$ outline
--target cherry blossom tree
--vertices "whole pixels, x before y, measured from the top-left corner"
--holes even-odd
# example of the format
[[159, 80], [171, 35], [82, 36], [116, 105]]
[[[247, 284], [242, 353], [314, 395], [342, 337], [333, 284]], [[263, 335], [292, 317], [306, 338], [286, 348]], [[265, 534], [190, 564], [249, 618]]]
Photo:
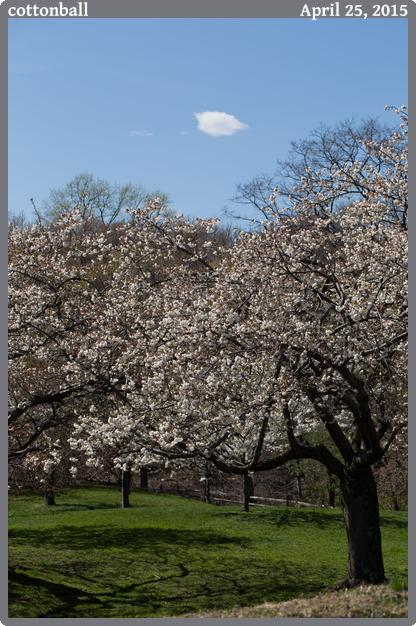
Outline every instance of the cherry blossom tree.
[[[53, 224], [38, 223], [30, 229], [12, 223], [9, 230], [9, 399], [10, 461], [13, 466], [28, 470], [35, 467], [40, 480], [46, 480], [67, 454], [60, 432], [66, 428], [67, 438], [78, 413], [95, 412], [103, 420], [119, 415], [121, 408], [128, 403], [128, 391], [131, 385], [139, 385], [146, 347], [149, 340], [148, 332], [157, 322], [157, 298], [165, 278], [166, 267], [175, 263], [175, 255], [193, 256], [195, 243], [184, 241], [190, 235], [204, 244], [203, 234], [199, 225], [189, 226], [188, 236], [180, 218], [172, 220], [171, 235], [177, 240], [174, 246], [166, 226], [162, 229], [158, 200], [136, 211], [134, 222], [97, 228], [94, 217], [77, 210], [65, 214]], [[156, 292], [147, 306], [148, 296], [152, 291]]]
[[[384, 578], [377, 493], [372, 467], [383, 458], [406, 423], [407, 411], [407, 117], [404, 108], [398, 110], [402, 120], [401, 130], [382, 142], [366, 141], [363, 146], [375, 158], [358, 161], [304, 179], [302, 201], [290, 211], [271, 209], [261, 232], [243, 234], [217, 266], [202, 262], [202, 267], [178, 264], [163, 288], [163, 298], [158, 300], [159, 320], [150, 331], [139, 388], [130, 388], [129, 401], [99, 434], [91, 418], [80, 419], [79, 429], [102, 441], [103, 433], [118, 446], [121, 461], [135, 464], [160, 456], [172, 465], [200, 455], [227, 473], [242, 474], [275, 468], [297, 459], [313, 459], [323, 464], [340, 482], [349, 549], [348, 573], [341, 586], [383, 582]], [[336, 454], [323, 444], [315, 444], [308, 435], [324, 427], [336, 448]], [[351, 196], [359, 187], [358, 197], [334, 213], [333, 196]], [[380, 160], [389, 166], [379, 169]]]

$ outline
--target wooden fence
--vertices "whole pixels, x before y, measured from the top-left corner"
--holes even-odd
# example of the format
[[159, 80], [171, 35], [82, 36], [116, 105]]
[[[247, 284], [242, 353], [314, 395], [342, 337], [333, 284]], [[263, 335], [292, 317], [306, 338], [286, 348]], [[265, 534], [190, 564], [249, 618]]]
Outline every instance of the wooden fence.
[[[249, 505], [252, 506], [281, 506], [304, 507], [318, 507], [319, 505], [299, 501], [288, 496], [284, 498], [272, 498], [261, 496], [256, 496], [250, 496]], [[192, 499], [200, 500], [204, 500], [203, 491], [194, 489], [164, 488], [161, 484], [158, 490], [161, 493], [166, 493]], [[226, 504], [243, 505], [242, 500], [238, 500], [235, 495], [215, 490], [211, 491], [210, 500], [213, 504]]]

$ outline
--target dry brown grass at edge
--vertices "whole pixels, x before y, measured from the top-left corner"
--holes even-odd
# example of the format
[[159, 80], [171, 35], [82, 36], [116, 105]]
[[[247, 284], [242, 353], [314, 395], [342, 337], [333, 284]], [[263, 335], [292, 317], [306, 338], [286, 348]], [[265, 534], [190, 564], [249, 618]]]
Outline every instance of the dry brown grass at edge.
[[327, 591], [313, 597], [303, 597], [279, 603], [268, 603], [252, 607], [235, 607], [228, 611], [216, 611], [188, 614], [180, 616], [180, 618], [292, 618], [372, 618], [403, 618], [408, 617], [408, 591], [396, 591], [385, 585], [370, 585], [339, 591]]

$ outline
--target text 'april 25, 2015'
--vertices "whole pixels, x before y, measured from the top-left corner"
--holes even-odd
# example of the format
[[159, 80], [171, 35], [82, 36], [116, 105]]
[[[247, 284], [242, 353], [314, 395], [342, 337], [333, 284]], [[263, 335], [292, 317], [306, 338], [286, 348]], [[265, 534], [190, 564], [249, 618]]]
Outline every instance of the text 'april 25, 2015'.
[[408, 14], [407, 4], [395, 5], [397, 4], [378, 4], [372, 5], [371, 12], [367, 12], [363, 9], [363, 5], [359, 4], [355, 5], [349, 4], [344, 5], [339, 2], [335, 2], [325, 6], [311, 6], [304, 4], [299, 17], [307, 17], [316, 20], [319, 18], [335, 18], [340, 17], [347, 18], [349, 17], [366, 19], [367, 17], [372, 18], [398, 17], [405, 18]]

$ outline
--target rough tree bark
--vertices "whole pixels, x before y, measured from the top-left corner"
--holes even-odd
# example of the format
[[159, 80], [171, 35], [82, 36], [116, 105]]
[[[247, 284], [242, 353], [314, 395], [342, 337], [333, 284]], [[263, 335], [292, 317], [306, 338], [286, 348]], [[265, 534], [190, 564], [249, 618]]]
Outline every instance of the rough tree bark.
[[339, 587], [352, 587], [362, 584], [375, 584], [382, 583], [385, 579], [382, 551], [378, 501], [376, 484], [371, 467], [350, 469], [346, 467], [341, 480], [342, 505], [346, 524], [349, 551], [348, 570], [346, 578], [336, 585]]

